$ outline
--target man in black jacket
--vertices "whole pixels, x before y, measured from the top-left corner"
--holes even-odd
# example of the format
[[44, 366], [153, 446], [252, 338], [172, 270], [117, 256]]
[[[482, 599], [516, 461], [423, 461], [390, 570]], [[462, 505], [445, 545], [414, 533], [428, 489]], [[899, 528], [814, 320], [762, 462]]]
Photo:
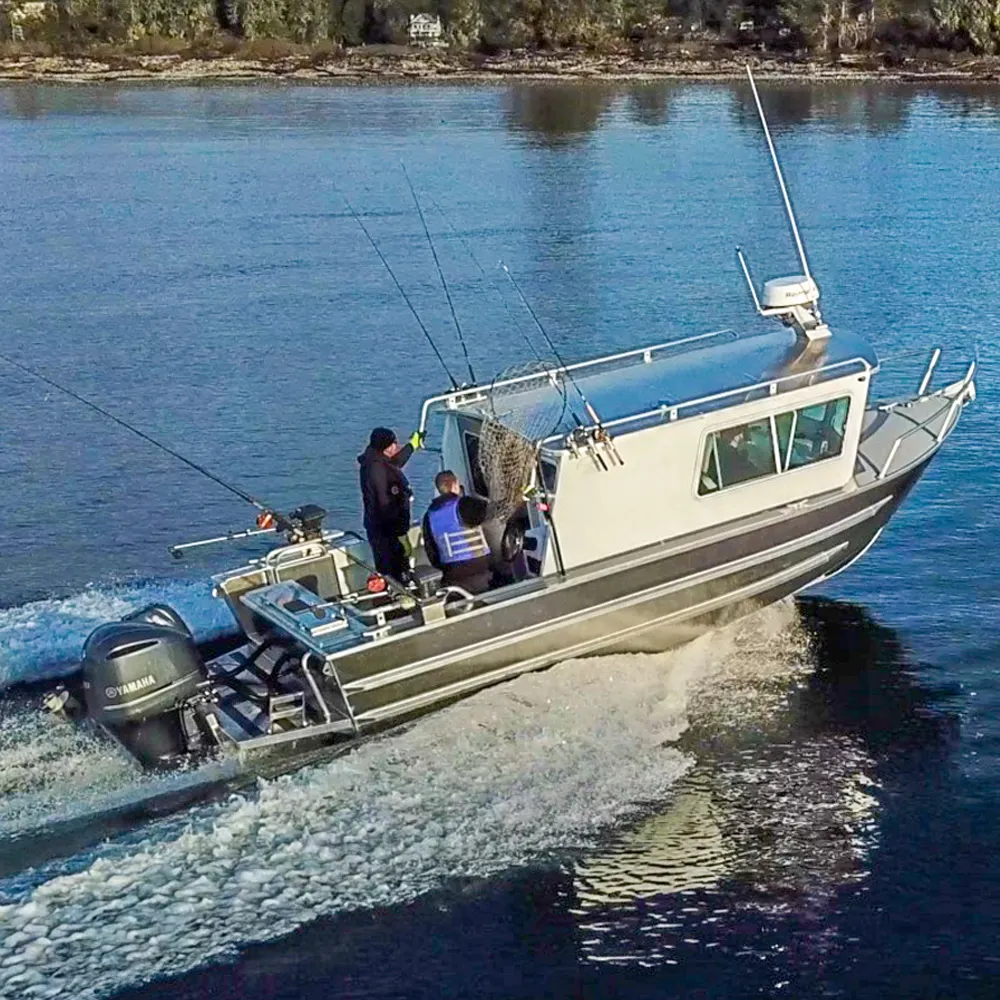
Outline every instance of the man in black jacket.
[[410, 507], [412, 495], [402, 468], [420, 445], [420, 435], [416, 432], [405, 446], [400, 447], [393, 430], [377, 426], [371, 433], [369, 446], [358, 458], [360, 466], [360, 482], [364, 508], [364, 525], [378, 572], [392, 577], [399, 582], [405, 581], [409, 568], [406, 552], [400, 540], [408, 532], [410, 525]]

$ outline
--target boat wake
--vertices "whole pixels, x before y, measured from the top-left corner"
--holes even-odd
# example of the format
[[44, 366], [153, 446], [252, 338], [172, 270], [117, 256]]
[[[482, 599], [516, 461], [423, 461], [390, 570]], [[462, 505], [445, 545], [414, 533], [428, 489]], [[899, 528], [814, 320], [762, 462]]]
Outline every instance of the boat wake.
[[9, 698], [0, 703], [0, 875], [72, 849], [72, 844], [102, 839], [153, 811], [154, 802], [163, 810], [172, 802], [190, 801], [236, 776], [236, 762], [225, 759], [165, 775], [145, 772], [132, 756], [110, 741], [79, 727], [62, 723], [25, 698]]
[[150, 603], [167, 603], [180, 612], [199, 640], [210, 638], [234, 629], [231, 613], [223, 602], [211, 598], [206, 581], [150, 580], [115, 586], [94, 587], [66, 598], [52, 598], [0, 609], [0, 690], [19, 684], [31, 683], [63, 676], [75, 670], [84, 640], [97, 625], [119, 618]]
[[90, 797], [134, 783], [142, 773], [140, 767], [128, 755], [116, 753], [107, 741], [99, 741], [79, 727], [62, 724], [43, 712], [30, 710], [23, 701], [6, 701], [0, 708], [0, 835], [9, 835], [47, 818], [61, 818], [72, 813], [84, 789]]
[[742, 670], [749, 672], [774, 694], [738, 705], [737, 713], [780, 705], [781, 679], [803, 669], [803, 645], [786, 639], [797, 627], [793, 605], [771, 607], [749, 622], [705, 636], [672, 653], [617, 655], [566, 662], [541, 674], [528, 674], [426, 718], [404, 732], [370, 742], [347, 756], [263, 783], [253, 795], [238, 795], [147, 826], [127, 841], [104, 845], [40, 873], [0, 881], [0, 995], [102, 997], [135, 983], [172, 975], [232, 955], [242, 946], [284, 934], [319, 916], [400, 903], [457, 879], [481, 877], [592, 846], [614, 829], [665, 801], [694, 761], [675, 744], [688, 725], [691, 706], [718, 676], [728, 699]]

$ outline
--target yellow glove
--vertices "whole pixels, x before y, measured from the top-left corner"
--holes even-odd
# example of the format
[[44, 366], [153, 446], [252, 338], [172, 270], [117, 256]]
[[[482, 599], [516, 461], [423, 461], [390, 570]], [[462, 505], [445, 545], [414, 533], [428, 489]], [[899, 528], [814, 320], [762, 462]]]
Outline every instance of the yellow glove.
[[409, 439], [410, 444], [414, 450], [420, 449], [423, 445], [425, 434], [419, 430], [415, 430]]

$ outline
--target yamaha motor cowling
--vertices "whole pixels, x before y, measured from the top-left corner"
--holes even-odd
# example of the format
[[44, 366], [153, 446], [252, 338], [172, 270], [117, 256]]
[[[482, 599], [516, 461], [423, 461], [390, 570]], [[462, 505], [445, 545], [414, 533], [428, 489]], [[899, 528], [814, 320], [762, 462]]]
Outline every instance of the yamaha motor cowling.
[[180, 616], [167, 606], [151, 605], [119, 622], [99, 626], [85, 642], [82, 665], [84, 696], [88, 716], [111, 733], [146, 767], [172, 766], [187, 758], [200, 745], [198, 720], [186, 703], [198, 693], [200, 684], [206, 679], [205, 667], [192, 636]]

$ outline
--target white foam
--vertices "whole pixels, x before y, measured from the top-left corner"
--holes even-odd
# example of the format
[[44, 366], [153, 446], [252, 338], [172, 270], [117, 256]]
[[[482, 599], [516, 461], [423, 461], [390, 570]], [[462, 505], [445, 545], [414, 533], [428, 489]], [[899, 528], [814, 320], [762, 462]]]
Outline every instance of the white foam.
[[177, 609], [198, 638], [208, 638], [234, 628], [231, 613], [223, 602], [212, 598], [208, 581], [172, 581], [162, 580], [113, 586], [95, 586], [71, 597], [46, 599], [0, 610], [0, 691], [13, 684], [62, 676], [75, 669], [84, 641], [91, 630], [101, 623], [114, 620], [149, 603], [166, 603]]
[[156, 795], [183, 791], [191, 787], [231, 777], [236, 771], [232, 761], [205, 764], [200, 768], [163, 775], [144, 773], [134, 758], [116, 744], [81, 727], [61, 722], [47, 712], [26, 710], [22, 705], [0, 705], [0, 842], [31, 834], [49, 823], [77, 820], [133, 805]]
[[734, 629], [698, 640], [674, 654], [639, 654], [567, 662], [543, 674], [527, 675], [423, 720], [401, 735], [370, 743], [349, 756], [262, 785], [256, 798], [235, 796], [225, 803], [192, 811], [183, 830], [172, 824], [150, 827], [147, 839], [123, 852], [97, 856], [73, 873], [54, 877], [0, 909], [0, 996], [89, 998], [109, 994], [135, 982], [181, 972], [236, 950], [240, 945], [281, 935], [320, 915], [402, 902], [456, 877], [484, 877], [562, 849], [584, 846], [652, 801], [662, 801], [692, 762], [671, 745], [687, 727], [688, 693], [737, 649]]
[[44, 713], [27, 711], [0, 711], [0, 836], [9, 836], [49, 819], [66, 818], [81, 808], [81, 799], [94, 799], [111, 789], [136, 783], [141, 774], [139, 766], [124, 753], [117, 753], [105, 743], [98, 742], [79, 727], [62, 723]]

